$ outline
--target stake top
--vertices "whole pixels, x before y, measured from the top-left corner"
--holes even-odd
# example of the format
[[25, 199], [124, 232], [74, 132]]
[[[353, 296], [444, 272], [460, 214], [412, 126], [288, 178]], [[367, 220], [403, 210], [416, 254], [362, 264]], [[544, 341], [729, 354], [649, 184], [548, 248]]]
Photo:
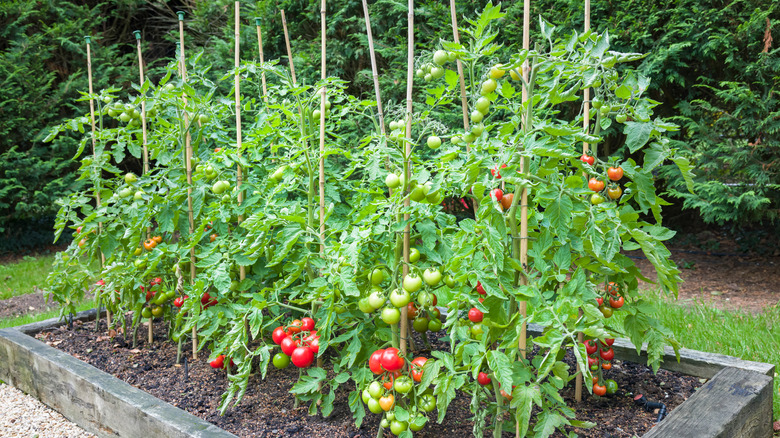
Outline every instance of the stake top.
[[261, 24], [261, 18], [259, 17], [255, 17], [255, 22], [256, 26], [260, 26]]
[[135, 35], [136, 40], [140, 40], [141, 38], [141, 31], [139, 30], [135, 30], [134, 32], [133, 30], [134, 37]]
[[91, 44], [91, 36], [87, 35], [88, 36], [84, 36], [86, 43], [87, 44]]
[[179, 21], [183, 21], [184, 20], [185, 12], [183, 11], [177, 11], [176, 13], [178, 16]]

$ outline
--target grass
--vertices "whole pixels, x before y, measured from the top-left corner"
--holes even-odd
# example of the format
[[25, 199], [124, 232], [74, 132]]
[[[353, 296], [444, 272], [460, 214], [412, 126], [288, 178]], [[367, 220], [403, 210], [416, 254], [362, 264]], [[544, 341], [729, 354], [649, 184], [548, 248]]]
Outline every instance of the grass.
[[[676, 303], [668, 298], [658, 297], [659, 303], [665, 304], [656, 306], [656, 315], [663, 324], [674, 332], [675, 336], [685, 348], [733, 356], [746, 360], [771, 363], [780, 371], [780, 306], [768, 307], [761, 313], [756, 314], [734, 311], [723, 311], [697, 303], [685, 306]], [[780, 388], [780, 378], [777, 370], [774, 376], [774, 395], [773, 415], [774, 421], [780, 420], [780, 398], [777, 393]]]
[[[40, 321], [47, 319], [58, 317], [60, 312], [58, 308], [47, 312], [26, 314], [11, 318], [0, 319], [0, 329], [5, 328], [18, 326]], [[90, 300], [87, 300], [76, 307], [76, 311], [83, 311], [94, 307], [94, 301]]]
[[34, 287], [42, 285], [51, 269], [52, 264], [54, 260], [54, 254], [33, 257], [27, 256], [17, 262], [0, 265], [0, 300], [7, 299], [16, 296], [28, 294], [35, 292]]

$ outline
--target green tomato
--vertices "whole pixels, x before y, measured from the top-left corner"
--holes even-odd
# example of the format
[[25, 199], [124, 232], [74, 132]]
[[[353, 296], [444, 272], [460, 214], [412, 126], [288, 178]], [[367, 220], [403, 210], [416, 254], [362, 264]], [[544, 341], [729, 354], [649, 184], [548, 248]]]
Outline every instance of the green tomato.
[[412, 390], [413, 382], [411, 378], [407, 376], [402, 376], [395, 379], [394, 386], [395, 391], [403, 394], [408, 393]]
[[418, 408], [425, 412], [432, 412], [436, 407], [436, 401], [435, 397], [431, 394], [424, 394], [419, 396], [417, 400]]
[[474, 324], [470, 329], [470, 332], [472, 337], [477, 340], [481, 340], [484, 333], [484, 331], [483, 327], [481, 323], [476, 323], [478, 324]]
[[453, 277], [449, 274], [448, 274], [444, 277], [444, 281], [446, 285], [450, 288], [456, 287], [455, 286], [456, 283]]
[[368, 401], [367, 406], [370, 412], [377, 414], [384, 412], [378, 400], [373, 398]]
[[400, 315], [401, 317], [400, 311], [396, 308], [388, 307], [382, 308], [381, 317], [382, 321], [389, 325], [397, 324], [400, 320]]
[[433, 295], [427, 292], [420, 292], [419, 294], [418, 292], [417, 300], [421, 307], [427, 307], [433, 304]]
[[411, 295], [407, 290], [403, 289], [394, 289], [390, 294], [389, 298], [391, 303], [397, 308], [402, 308], [406, 306], [411, 300]]
[[484, 115], [483, 113], [477, 110], [473, 110], [470, 116], [470, 118], [471, 122], [475, 124], [482, 122]]
[[429, 321], [426, 317], [422, 316], [418, 316], [420, 317], [415, 318], [413, 322], [413, 329], [419, 333], [423, 333], [427, 331], [429, 325]]
[[431, 69], [431, 73], [432, 79], [438, 79], [444, 76], [446, 72], [446, 70], [442, 67], [434, 67]]
[[285, 165], [280, 167], [274, 171], [270, 177], [273, 181], [278, 183], [282, 180], [285, 169], [286, 170], [287, 166]]
[[368, 392], [371, 398], [377, 400], [384, 395], [384, 391], [382, 385], [379, 381], [374, 381], [369, 385], [368, 390]]
[[364, 404], [367, 404], [370, 399], [372, 398], [367, 388], [362, 391], [361, 396], [362, 400]]
[[498, 84], [496, 80], [492, 78], [490, 78], [482, 83], [481, 88], [481, 94], [482, 96], [486, 96], [493, 92], [497, 89]]
[[411, 419], [409, 423], [409, 429], [414, 432], [421, 431], [427, 422], [427, 417], [421, 415], [417, 415]]
[[409, 252], [409, 262], [412, 263], [416, 263], [420, 258], [420, 252], [415, 248], [411, 248]]
[[429, 321], [428, 326], [428, 330], [434, 333], [439, 332], [442, 328], [443, 324], [442, 323], [439, 319], [435, 318], [434, 318]]
[[607, 391], [607, 395], [613, 395], [617, 392], [618, 388], [618, 385], [615, 380], [611, 379], [606, 379], [605, 384]]
[[139, 190], [135, 192], [134, 196], [134, 200], [142, 200], [143, 198], [144, 192], [141, 190]]
[[383, 428], [388, 428], [390, 424], [390, 421], [385, 418], [383, 418], [380, 423], [380, 426]]
[[366, 313], [370, 313], [375, 312], [376, 308], [370, 305], [367, 297], [363, 297], [365, 298], [361, 298], [358, 302], [358, 307], [361, 312]]
[[152, 312], [150, 308], [148, 307], [144, 307], [141, 313], [141, 316], [144, 318], [148, 319], [152, 317]]
[[285, 354], [280, 352], [280, 353], [275, 354], [273, 358], [273, 364], [276, 368], [280, 369], [284, 369], [288, 367], [291, 361], [290, 357]]
[[437, 149], [441, 146], [442, 142], [441, 138], [437, 136], [429, 136], [427, 140], [427, 146], [431, 149]]
[[128, 122], [133, 119], [132, 118], [130, 115], [125, 112], [123, 112], [119, 115], [119, 119], [123, 122]]
[[442, 50], [437, 50], [433, 55], [433, 62], [438, 65], [442, 65], [446, 63], [449, 59], [448, 53], [446, 51]]
[[424, 190], [424, 186], [419, 186], [410, 191], [410, 199], [416, 202], [420, 202], [424, 200], [426, 196], [426, 194]]
[[593, 98], [591, 101], [591, 106], [595, 109], [599, 109], [602, 107], [603, 103], [599, 98]]
[[137, 178], [135, 174], [131, 173], [127, 173], [124, 177], [125, 182], [128, 184], [134, 184], [137, 180]]
[[617, 114], [615, 117], [616, 122], [619, 123], [625, 123], [627, 120], [627, 115], [625, 114]]
[[385, 182], [386, 186], [391, 189], [395, 189], [399, 187], [401, 185], [401, 181], [398, 175], [397, 175], [393, 173], [389, 173], [386, 177]]
[[127, 187], [122, 189], [121, 189], [118, 194], [120, 197], [121, 198], [127, 198], [134, 195], [134, 194], [133, 190]]
[[411, 294], [416, 292], [421, 289], [422, 284], [422, 280], [419, 276], [414, 273], [410, 273], [404, 277], [403, 282], [403, 289]]
[[480, 112], [484, 115], [486, 115], [489, 109], [490, 104], [490, 100], [486, 97], [482, 96], [477, 101], [475, 105], [476, 110]]
[[205, 124], [209, 122], [210, 121], [210, 117], [206, 114], [200, 114], [198, 118], [198, 119], [201, 124]]
[[393, 434], [397, 436], [398, 435], [407, 430], [408, 426], [408, 424], [409, 423], [396, 420], [394, 420], [390, 422], [390, 429]]
[[391, 421], [395, 420], [395, 415], [394, 411], [389, 411], [385, 413], [385, 418], [388, 422]]
[[377, 309], [381, 307], [385, 304], [386, 299], [383, 293], [376, 290], [371, 293], [367, 299], [368, 303], [373, 309]]
[[591, 195], [591, 199], [590, 200], [593, 205], [597, 205], [603, 203], [605, 200], [604, 196], [598, 193], [595, 193]]
[[375, 268], [369, 275], [370, 280], [371, 284], [375, 286], [379, 286], [384, 280], [384, 270], [380, 268]]
[[423, 275], [423, 279], [426, 284], [431, 287], [436, 287], [440, 282], [442, 278], [441, 272], [437, 269], [433, 268], [429, 268], [424, 271]]

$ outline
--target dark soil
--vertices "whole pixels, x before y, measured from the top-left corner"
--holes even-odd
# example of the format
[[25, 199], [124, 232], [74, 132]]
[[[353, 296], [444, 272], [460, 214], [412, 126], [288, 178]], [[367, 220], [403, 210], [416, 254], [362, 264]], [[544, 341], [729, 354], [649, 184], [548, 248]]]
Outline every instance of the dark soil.
[[[297, 379], [299, 371], [292, 366], [283, 371], [270, 366], [265, 381], [257, 375], [251, 376], [245, 397], [238, 406], [229, 408], [223, 417], [217, 413], [222, 393], [226, 388], [224, 371], [213, 370], [208, 364], [202, 351], [199, 360], [193, 361], [190, 353], [185, 353], [188, 363], [187, 368], [175, 365], [177, 346], [169, 341], [159, 341], [149, 346], [143, 339], [146, 329], [139, 330], [139, 342], [135, 350], [121, 333], [112, 340], [105, 333], [105, 321], [101, 321], [102, 329], [98, 334], [94, 330], [94, 322], [84, 324], [76, 323], [72, 330], [64, 326], [50, 332], [38, 334], [37, 338], [170, 403], [241, 437], [375, 437], [380, 416], [368, 413], [360, 429], [356, 428], [347, 402], [349, 392], [355, 388], [346, 384], [338, 389], [333, 413], [327, 418], [307, 415], [308, 406], [294, 407], [294, 399], [289, 390]], [[585, 437], [624, 437], [641, 436], [655, 424], [656, 414], [644, 411], [633, 403], [633, 394], [643, 393], [648, 399], [665, 403], [669, 411], [691, 396], [701, 384], [699, 379], [661, 370], [655, 375], [646, 366], [617, 361], [606, 377], [616, 380], [620, 388], [614, 397], [594, 398], [586, 394], [580, 404], [573, 403], [573, 387], [564, 389], [563, 395], [569, 405], [576, 410], [577, 419], [596, 422], [598, 428], [589, 430], [577, 429], [579, 435]], [[460, 393], [451, 404], [443, 423], [436, 424], [435, 410], [424, 430], [415, 434], [424, 437], [462, 437], [472, 435], [473, 417], [469, 410], [470, 396]], [[166, 332], [162, 324], [155, 324], [155, 339], [164, 339]], [[443, 348], [445, 343], [435, 341], [434, 348]]]

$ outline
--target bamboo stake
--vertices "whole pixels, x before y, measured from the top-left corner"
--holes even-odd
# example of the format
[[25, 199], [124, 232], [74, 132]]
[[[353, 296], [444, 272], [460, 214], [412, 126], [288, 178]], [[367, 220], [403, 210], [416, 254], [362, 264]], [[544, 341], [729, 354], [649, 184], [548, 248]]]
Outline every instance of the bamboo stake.
[[[583, 129], [586, 134], [589, 130], [590, 119], [589, 115], [590, 107], [590, 89], [585, 87], [583, 96], [584, 102], [584, 108]], [[581, 371], [578, 371], [575, 377], [575, 402], [582, 402], [583, 382], [583, 376]], [[591, 10], [590, 0], [585, 0], [584, 23], [584, 32], [588, 32], [590, 29], [590, 8]], [[584, 340], [584, 334], [580, 331], [577, 335], [578, 344], [581, 344]], [[583, 155], [589, 150], [589, 144], [583, 141]], [[579, 315], [584, 314], [580, 308]], [[595, 149], [596, 145], [594, 145], [594, 156], [595, 154]]]
[[[321, 78], [323, 85], [320, 90], [321, 98], [320, 107], [319, 136], [319, 204], [320, 246], [320, 253], [324, 258], [325, 250], [325, 173], [324, 169], [325, 149], [325, 129], [327, 92], [324, 83], [327, 78], [326, 63], [327, 59], [326, 50], [326, 0], [321, 0], [321, 8], [320, 12], [321, 18]], [[322, 368], [323, 358], [319, 354], [317, 357], [317, 366]], [[318, 399], [318, 405], [322, 402]]]
[[[96, 141], [96, 131], [95, 108], [94, 99], [91, 96], [89, 102], [90, 106], [90, 114], [92, 138], [92, 149], [94, 162], [97, 162]], [[91, 36], [85, 36], [87, 51], [88, 81], [89, 92], [90, 96], [94, 93], [93, 86], [92, 66], [91, 57]], [[101, 202], [99, 182], [99, 175], [95, 187], [96, 208], [100, 207]], [[102, 250], [98, 249], [100, 254], [101, 266], [101, 271], [105, 265], [105, 256]], [[96, 330], [99, 325], [100, 315], [100, 307], [98, 303], [96, 315]], [[98, 235], [102, 234], [102, 224], [98, 222]], [[110, 315], [107, 319], [108, 326], [110, 326]]]
[[[406, 128], [405, 137], [406, 137], [404, 163], [404, 171], [406, 184], [407, 188], [411, 177], [410, 161], [411, 151], [411, 137], [413, 104], [412, 99], [414, 75], [414, 0], [408, 0], [408, 29], [407, 42], [408, 46], [407, 63]], [[409, 213], [404, 213], [404, 220], [408, 222], [404, 231], [403, 248], [404, 266], [403, 271], [404, 277], [409, 274], [410, 227], [408, 224], [410, 217]], [[400, 346], [401, 353], [405, 355], [407, 350], [408, 322], [407, 313], [407, 309], [404, 305], [401, 309], [400, 334]], [[405, 207], [410, 207], [410, 198], [406, 196], [404, 202]]]
[[[147, 144], [148, 140], [147, 136], [146, 115], [146, 109], [145, 100], [141, 100], [141, 115], [142, 137], [143, 159], [143, 174], [149, 173], [149, 165], [148, 148]], [[141, 45], [141, 33], [139, 29], [133, 32], [136, 39], [137, 52], [139, 63], [139, 71], [140, 85], [143, 86], [144, 80], [144, 73], [142, 52]], [[151, 234], [151, 227], [147, 225], [146, 232], [146, 239], [150, 238]], [[111, 313], [108, 311], [107, 316]]]
[[[465, 81], [462, 63], [460, 59], [456, 59], [457, 71], [458, 72], [461, 95], [461, 102], [462, 106], [464, 130], [469, 131], [469, 124], [468, 105], [465, 85]], [[451, 19], [454, 41], [456, 43], [460, 43], [456, 11], [455, 0], [450, 0]], [[467, 142], [467, 152], [470, 151], [470, 147]]]
[[366, 24], [368, 42], [372, 68], [372, 73], [377, 104], [377, 108], [380, 124], [380, 131], [383, 136], [386, 133], [385, 128], [385, 123], [378, 78], [378, 71], [376, 63], [376, 59], [371, 26], [368, 7], [367, 0], [362, 0]]
[[[527, 187], [523, 187], [521, 194], [521, 222], [520, 261], [523, 269], [527, 269], [528, 259], [528, 192]], [[519, 347], [521, 355], [525, 360], [527, 353], [526, 349], [527, 345], [527, 325], [525, 319], [527, 315], [527, 305], [526, 301], [520, 301], [519, 306], [519, 310], [523, 318], [519, 342]], [[524, 50], [529, 50], [530, 46], [530, 0], [524, 0], [524, 7], [523, 34], [523, 46]], [[529, 76], [529, 64], [527, 58], [523, 65], [522, 72], [523, 77], [527, 83]], [[525, 173], [531, 165], [523, 158], [520, 159], [520, 165]], [[528, 99], [528, 89], [523, 87], [522, 100], [524, 104]], [[523, 285], [527, 281], [526, 277], [522, 277]], [[525, 126], [529, 121], [524, 118], [523, 122]]]
[[[192, 157], [193, 153], [189, 129], [188, 128], [185, 137], [185, 166], [186, 170], [188, 187], [187, 192], [188, 208], [189, 230], [190, 235], [194, 233], [194, 219], [192, 193]], [[181, 76], [184, 83], [187, 79], [186, 72], [184, 34], [184, 27], [183, 23], [185, 11], [178, 11], [177, 13], [179, 20], [179, 34], [180, 38], [179, 45], [179, 63]], [[190, 248], [190, 277], [193, 284], [196, 274], [196, 261], [194, 248]], [[192, 335], [192, 348], [193, 360], [198, 360], [197, 349], [198, 347], [197, 328], [193, 326]], [[189, 127], [189, 115], [186, 110], [187, 102], [186, 94], [182, 94], [182, 99], [184, 103], [183, 121], [185, 127]]]
[[297, 83], [294, 67], [294, 64], [292, 55], [290, 42], [284, 10], [281, 10], [281, 15], [286, 46], [290, 68], [293, 85], [296, 85]]
[[[528, 265], [528, 191], [527, 187], [523, 187], [520, 200], [521, 214], [520, 249], [520, 262], [525, 271]], [[527, 354], [527, 324], [526, 320], [527, 314], [527, 302], [523, 300], [519, 304], [519, 311], [523, 319], [521, 326], [518, 347], [522, 358], [526, 360]], [[530, 0], [524, 0], [523, 37], [523, 49], [527, 51], [530, 47]], [[530, 85], [529, 80], [529, 63], [527, 59], [523, 62], [522, 71], [522, 76], [527, 85], [523, 86], [522, 93], [522, 103], [528, 105], [532, 104], [528, 102]], [[521, 156], [520, 166], [525, 174], [530, 170], [530, 161]], [[530, 112], [524, 110], [523, 123], [523, 128], [526, 133], [529, 131], [529, 122]], [[516, 437], [520, 438], [520, 423], [518, 419], [516, 422]], [[527, 284], [527, 276], [521, 276], [521, 284]]]
[[[238, 162], [237, 165], [237, 201], [239, 206], [243, 203], [243, 194], [241, 188], [243, 179], [242, 168], [240, 163], [242, 142], [241, 119], [240, 90], [240, 75], [239, 71], [240, 65], [240, 2], [235, 0], [235, 29], [234, 33], [235, 41], [235, 52], [234, 57], [235, 79], [234, 77], [235, 95], [236, 129], [236, 142]], [[246, 268], [242, 264], [239, 268], [239, 280], [242, 281], [246, 278]], [[243, 215], [238, 215], [238, 223], [243, 222]]]
[[[260, 23], [261, 19], [256, 16], [255, 21], [258, 41], [259, 57], [261, 64], [265, 63], [264, 62], [264, 58], [262, 38]], [[267, 90], [266, 75], [264, 70], [261, 74], [261, 78], [263, 94], [263, 99], [266, 105], [268, 101], [267, 94]]]

